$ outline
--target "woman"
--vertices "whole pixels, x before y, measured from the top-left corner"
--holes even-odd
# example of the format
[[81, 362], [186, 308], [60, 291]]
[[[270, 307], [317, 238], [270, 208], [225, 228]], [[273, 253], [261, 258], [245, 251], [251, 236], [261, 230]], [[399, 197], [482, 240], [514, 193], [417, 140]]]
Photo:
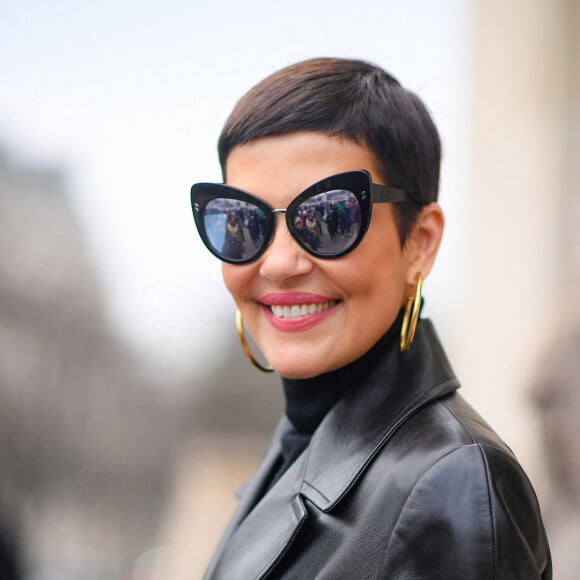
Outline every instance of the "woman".
[[[271, 370], [256, 360], [245, 343], [242, 320], [274, 370], [282, 376], [287, 410], [253, 479], [247, 484], [238, 508], [206, 572], [205, 579], [295, 578], [300, 579], [551, 579], [550, 554], [534, 491], [511, 451], [455, 391], [459, 386], [429, 320], [419, 320], [422, 281], [432, 269], [445, 224], [437, 199], [441, 144], [435, 126], [421, 101], [385, 71], [362, 61], [317, 58], [288, 67], [263, 80], [239, 101], [223, 129], [218, 146], [225, 184], [197, 184], [192, 187], [192, 205], [198, 230], [208, 249], [223, 261], [223, 278], [237, 305], [240, 337], [247, 355], [261, 370]], [[241, 256], [229, 254], [210, 242], [220, 233], [211, 231], [215, 209], [234, 205], [244, 210], [259, 208], [267, 218], [258, 247], [247, 246]], [[333, 236], [324, 222], [316, 246], [294, 223], [316, 207], [323, 216], [339, 204], [359, 215], [348, 235]]]

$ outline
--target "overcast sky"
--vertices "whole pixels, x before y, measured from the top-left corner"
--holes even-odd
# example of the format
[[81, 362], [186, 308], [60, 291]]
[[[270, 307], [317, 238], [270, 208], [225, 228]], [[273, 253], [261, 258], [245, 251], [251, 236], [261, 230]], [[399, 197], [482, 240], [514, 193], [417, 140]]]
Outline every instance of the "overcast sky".
[[470, 200], [465, 188], [469, 180], [469, 122], [472, 27], [472, 2], [463, 0], [290, 0], [283, 2], [248, 0], [168, 0], [164, 2], [103, 0], [82, 3], [72, 0], [0, 0], [0, 143], [26, 161], [61, 165], [70, 177], [70, 192], [88, 232], [89, 240], [106, 287], [112, 321], [137, 347], [184, 368], [215, 351], [224, 337], [234, 335], [233, 304], [222, 287], [219, 266], [196, 238], [189, 205], [189, 188], [192, 182], [221, 180], [214, 147], [220, 128], [236, 100], [253, 84], [280, 67], [312, 56], [341, 56], [363, 58], [383, 66], [424, 99], [441, 130], [445, 151], [441, 198], [448, 220], [446, 238], [436, 269], [426, 285], [428, 313], [437, 319], [443, 335], [447, 314], [452, 311], [463, 260], [459, 219]]

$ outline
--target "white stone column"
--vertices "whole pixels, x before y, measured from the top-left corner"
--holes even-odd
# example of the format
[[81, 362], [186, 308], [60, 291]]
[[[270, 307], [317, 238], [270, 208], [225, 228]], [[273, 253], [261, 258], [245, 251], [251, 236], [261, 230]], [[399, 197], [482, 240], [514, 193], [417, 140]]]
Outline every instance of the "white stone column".
[[539, 465], [537, 430], [527, 390], [534, 379], [540, 353], [552, 328], [564, 282], [566, 265], [562, 250], [567, 237], [562, 219], [562, 207], [567, 197], [566, 115], [570, 80], [568, 25], [570, 3], [565, 0], [477, 0], [475, 15], [475, 39], [473, 131], [473, 190], [469, 192], [468, 275], [460, 309], [460, 365], [459, 373], [465, 384], [464, 394], [508, 441], [539, 487], [544, 484]]

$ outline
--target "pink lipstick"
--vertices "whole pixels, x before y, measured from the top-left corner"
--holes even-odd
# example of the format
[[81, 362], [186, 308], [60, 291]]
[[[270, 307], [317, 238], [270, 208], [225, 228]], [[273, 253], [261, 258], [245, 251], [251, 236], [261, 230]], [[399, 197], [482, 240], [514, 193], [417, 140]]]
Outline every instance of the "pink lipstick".
[[268, 293], [260, 298], [259, 303], [266, 317], [272, 326], [278, 330], [289, 332], [305, 331], [319, 324], [334, 312], [340, 301], [335, 298], [307, 292], [290, 291], [292, 292], [282, 292]]

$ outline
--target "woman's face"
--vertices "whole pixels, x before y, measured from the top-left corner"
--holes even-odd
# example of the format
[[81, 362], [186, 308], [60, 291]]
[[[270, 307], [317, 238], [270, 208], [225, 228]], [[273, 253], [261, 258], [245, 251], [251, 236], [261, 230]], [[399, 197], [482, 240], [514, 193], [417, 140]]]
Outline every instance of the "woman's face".
[[[369, 229], [359, 246], [349, 254], [337, 259], [315, 258], [302, 249], [289, 234], [283, 215], [278, 215], [274, 240], [265, 252], [254, 262], [243, 265], [223, 264], [222, 270], [225, 283], [241, 312], [245, 325], [269, 362], [280, 375], [291, 378], [307, 378], [342, 367], [364, 354], [391, 326], [406, 298], [413, 291], [410, 287], [419, 269], [416, 244], [408, 243], [401, 249], [392, 203], [374, 204]], [[374, 182], [381, 183], [375, 160], [367, 148], [353, 141], [316, 132], [304, 132], [261, 138], [234, 148], [227, 159], [227, 183], [262, 198], [274, 208], [284, 208], [307, 186], [325, 177], [344, 171], [364, 169], [370, 172]]]

